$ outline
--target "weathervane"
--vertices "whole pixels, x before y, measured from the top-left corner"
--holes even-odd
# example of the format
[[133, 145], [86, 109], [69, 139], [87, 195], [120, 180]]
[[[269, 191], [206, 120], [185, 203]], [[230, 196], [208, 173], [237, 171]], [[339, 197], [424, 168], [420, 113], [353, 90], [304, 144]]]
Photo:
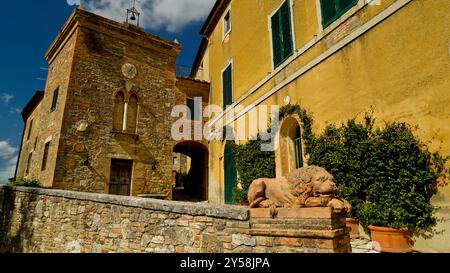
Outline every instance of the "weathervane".
[[140, 13], [136, 8], [136, 0], [133, 0], [133, 7], [129, 9], [127, 9], [127, 18], [126, 22], [129, 23], [129, 21], [136, 21], [137, 19], [137, 24], [135, 25], [139, 26], [140, 22]]

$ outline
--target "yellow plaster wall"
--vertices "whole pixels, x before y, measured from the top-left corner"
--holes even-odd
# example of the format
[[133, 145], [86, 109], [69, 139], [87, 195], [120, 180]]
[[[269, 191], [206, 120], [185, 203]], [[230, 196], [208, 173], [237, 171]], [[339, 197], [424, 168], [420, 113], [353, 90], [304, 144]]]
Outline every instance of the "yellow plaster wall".
[[[284, 97], [288, 95], [292, 98], [292, 103], [298, 103], [313, 113], [315, 121], [315, 131], [320, 132], [327, 123], [339, 123], [373, 108], [380, 125], [385, 121], [403, 121], [419, 126], [417, 133], [423, 141], [432, 141], [431, 149], [439, 148], [442, 139], [442, 154], [450, 154], [450, 81], [449, 52], [450, 32], [450, 2], [445, 0], [414, 0], [345, 47], [292, 82], [261, 104], [283, 104]], [[232, 59], [234, 64], [234, 101], [242, 96], [272, 71], [270, 41], [268, 26], [268, 16], [283, 2], [280, 0], [248, 1], [232, 1], [231, 6], [233, 27], [230, 36], [222, 43], [222, 23], [218, 24], [211, 37], [210, 48], [211, 103], [222, 105], [221, 71]], [[337, 29], [347, 27], [345, 22], [336, 22], [323, 31], [318, 23], [315, 1], [294, 1], [295, 31], [296, 49], [301, 48], [316, 35], [327, 35], [297, 58], [293, 59], [291, 64], [279, 72], [247, 98], [241, 102], [241, 106], [247, 106], [324, 52], [340, 40], [330, 41]], [[223, 158], [224, 143], [214, 140], [210, 145], [210, 201], [219, 203], [223, 202]], [[357, 26], [347, 31], [349, 34], [397, 1], [391, 0], [382, 2], [381, 6], [365, 6], [360, 3], [347, 13], [347, 17], [355, 13], [347, 22], [353, 20]], [[449, 204], [450, 189], [442, 189], [435, 202], [441, 204]]]

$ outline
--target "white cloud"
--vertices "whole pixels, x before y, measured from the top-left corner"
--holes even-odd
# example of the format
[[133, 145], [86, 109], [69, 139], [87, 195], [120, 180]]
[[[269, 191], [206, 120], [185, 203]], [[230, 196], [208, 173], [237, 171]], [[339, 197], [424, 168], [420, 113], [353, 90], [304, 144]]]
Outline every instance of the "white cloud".
[[[136, 7], [141, 13], [141, 26], [147, 29], [156, 30], [163, 29], [170, 32], [179, 32], [189, 25], [204, 20], [209, 13], [216, 0], [136, 0]], [[127, 0], [86, 0], [82, 2], [87, 10], [108, 18], [121, 22], [125, 21], [126, 17], [126, 10], [131, 7], [133, 1]], [[69, 0], [72, 4], [75, 0]]]
[[10, 114], [21, 114], [22, 110], [20, 108], [16, 108], [12, 107], [11, 109], [10, 107]]
[[14, 97], [15, 96], [6, 93], [2, 93], [0, 96], [0, 101], [4, 103], [5, 104], [9, 104], [9, 103]]
[[0, 141], [0, 158], [3, 159], [8, 159], [13, 156], [14, 156], [18, 149], [10, 145], [9, 142], [5, 141]]
[[5, 184], [7, 183], [9, 178], [13, 177], [15, 171], [17, 159], [17, 153], [18, 149], [16, 147], [12, 147], [9, 143], [8, 141], [0, 141], [0, 184]]

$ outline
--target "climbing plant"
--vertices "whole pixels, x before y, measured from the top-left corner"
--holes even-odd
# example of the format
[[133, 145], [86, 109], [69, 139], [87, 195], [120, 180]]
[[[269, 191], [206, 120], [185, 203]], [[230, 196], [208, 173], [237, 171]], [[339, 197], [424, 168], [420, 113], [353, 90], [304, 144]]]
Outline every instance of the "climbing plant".
[[292, 105], [292, 103], [280, 108], [279, 114], [280, 122], [287, 117], [294, 115], [298, 115], [300, 119], [302, 128], [302, 138], [305, 145], [304, 149], [306, 154], [308, 154], [310, 149], [314, 146], [314, 142], [315, 138], [312, 127], [313, 125], [313, 119], [309, 113], [304, 109], [302, 109], [298, 104]]
[[274, 152], [261, 151], [261, 146], [264, 142], [258, 134], [257, 139], [248, 141], [247, 143], [242, 145], [234, 144], [233, 147], [235, 158], [237, 171], [239, 174], [239, 178], [240, 186], [236, 185], [233, 194], [235, 202], [240, 202], [247, 201], [247, 195], [250, 184], [256, 179], [261, 178], [275, 178], [275, 156]]

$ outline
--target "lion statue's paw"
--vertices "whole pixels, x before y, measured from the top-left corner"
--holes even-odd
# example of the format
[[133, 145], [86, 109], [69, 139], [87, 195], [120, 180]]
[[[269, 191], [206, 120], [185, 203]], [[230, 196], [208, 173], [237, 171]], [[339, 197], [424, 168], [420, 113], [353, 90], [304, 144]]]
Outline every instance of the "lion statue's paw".
[[328, 207], [331, 207], [335, 213], [338, 213], [343, 214], [348, 213], [352, 211], [352, 207], [347, 201], [339, 199], [333, 199], [328, 203]]

